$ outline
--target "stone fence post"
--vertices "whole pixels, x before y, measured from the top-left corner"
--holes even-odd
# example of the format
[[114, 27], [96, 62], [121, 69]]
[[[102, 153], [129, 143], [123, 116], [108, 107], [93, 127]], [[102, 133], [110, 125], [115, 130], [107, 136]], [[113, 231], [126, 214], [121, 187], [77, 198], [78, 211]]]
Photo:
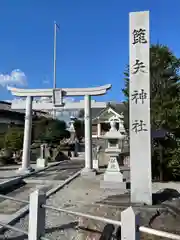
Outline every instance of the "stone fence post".
[[124, 240], [140, 240], [139, 225], [139, 214], [134, 212], [134, 211], [132, 207], [128, 207], [127, 209], [121, 212], [121, 239]]
[[28, 240], [39, 240], [40, 238], [41, 237], [45, 235], [45, 208], [41, 207], [42, 204], [45, 204], [46, 200], [46, 196], [44, 192], [41, 190], [36, 190], [30, 194], [29, 214], [29, 229]]

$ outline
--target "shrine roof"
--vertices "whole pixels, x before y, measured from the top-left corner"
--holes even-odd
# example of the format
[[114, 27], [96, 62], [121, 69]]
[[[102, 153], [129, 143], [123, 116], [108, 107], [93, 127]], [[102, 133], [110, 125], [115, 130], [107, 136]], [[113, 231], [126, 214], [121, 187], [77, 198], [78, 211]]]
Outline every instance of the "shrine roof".
[[117, 114], [121, 114], [124, 113], [122, 114], [126, 115], [127, 109], [124, 103], [122, 102], [116, 103], [118, 102], [108, 102], [107, 107], [105, 108], [98, 108], [100, 109], [94, 108], [92, 110], [92, 118], [94, 122], [103, 112], [104, 112], [110, 108], [114, 110]]

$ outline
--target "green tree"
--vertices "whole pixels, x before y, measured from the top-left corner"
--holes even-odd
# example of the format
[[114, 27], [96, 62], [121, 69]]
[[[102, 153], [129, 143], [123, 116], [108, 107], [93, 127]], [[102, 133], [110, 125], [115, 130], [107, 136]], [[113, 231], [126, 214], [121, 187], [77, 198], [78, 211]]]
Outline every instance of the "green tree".
[[64, 121], [60, 121], [60, 120], [42, 117], [37, 117], [37, 118], [33, 120], [32, 129], [32, 142], [42, 142], [57, 143], [63, 138], [67, 138], [69, 137], [69, 133], [66, 129], [66, 124]]
[[[178, 169], [176, 172], [175, 167], [179, 169], [180, 163], [180, 148], [179, 144], [180, 134], [180, 89], [179, 78], [180, 60], [173, 54], [167, 46], [156, 44], [158, 45], [152, 45], [150, 49], [150, 81], [151, 103], [151, 125], [153, 130], [161, 129], [165, 129], [171, 134], [165, 139], [161, 142], [163, 149], [163, 159], [165, 170], [177, 177]], [[127, 66], [124, 74], [125, 76], [125, 86], [123, 92], [126, 98], [126, 105], [128, 109], [129, 95], [129, 66]], [[158, 157], [152, 161], [157, 161]], [[153, 153], [153, 157], [157, 155]], [[155, 148], [152, 149], [156, 152]]]
[[4, 147], [7, 148], [8, 148], [14, 151], [21, 150], [23, 147], [23, 137], [24, 135], [23, 128], [14, 126], [13, 127], [9, 127], [4, 137]]
[[5, 146], [4, 138], [5, 134], [3, 133], [1, 133], [0, 136], [0, 149], [4, 148]]
[[49, 120], [48, 118], [42, 117], [37, 117], [33, 119], [32, 126], [32, 142], [34, 142], [41, 141], [41, 140], [43, 137], [45, 133], [48, 126]]
[[57, 144], [59, 144], [60, 140], [62, 140], [64, 138], [69, 138], [70, 136], [69, 130], [68, 132], [66, 129], [66, 123], [63, 121], [51, 119], [48, 119], [48, 123], [46, 124], [46, 128], [43, 134], [41, 134], [40, 139], [45, 142]]
[[74, 125], [76, 133], [77, 138], [79, 138], [79, 139], [83, 137], [84, 137], [84, 121], [80, 120], [75, 120]]

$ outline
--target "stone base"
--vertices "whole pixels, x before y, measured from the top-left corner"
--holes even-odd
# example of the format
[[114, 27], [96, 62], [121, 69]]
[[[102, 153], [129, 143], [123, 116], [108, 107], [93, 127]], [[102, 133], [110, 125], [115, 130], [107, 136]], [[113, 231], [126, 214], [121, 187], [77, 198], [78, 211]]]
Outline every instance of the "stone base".
[[18, 174], [23, 175], [28, 174], [35, 171], [32, 167], [28, 167], [30, 168], [19, 168], [17, 171]]
[[39, 168], [45, 168], [47, 165], [47, 159], [39, 158], [38, 158], [36, 162], [36, 167]]
[[83, 177], [90, 178], [94, 178], [96, 175], [96, 171], [94, 169], [90, 169], [84, 168], [81, 172], [81, 176]]
[[105, 174], [104, 175], [104, 181], [107, 182], [113, 182], [117, 183], [115, 182], [122, 183], [123, 183], [123, 179], [124, 181], [123, 176], [123, 174], [122, 173], [117, 171], [118, 172], [111, 172], [106, 170]]

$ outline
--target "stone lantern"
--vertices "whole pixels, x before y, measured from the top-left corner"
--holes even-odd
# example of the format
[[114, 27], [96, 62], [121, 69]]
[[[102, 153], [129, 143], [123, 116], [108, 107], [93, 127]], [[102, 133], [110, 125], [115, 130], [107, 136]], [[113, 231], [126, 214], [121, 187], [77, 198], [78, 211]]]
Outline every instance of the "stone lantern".
[[74, 151], [72, 153], [73, 157], [77, 157], [78, 156], [79, 144], [78, 140], [77, 139], [76, 132], [74, 124], [76, 119], [76, 117], [72, 116], [70, 117], [69, 128], [66, 129], [70, 132], [70, 141], [69, 139], [70, 144], [73, 144], [74, 146]]
[[105, 150], [106, 154], [107, 154], [109, 159], [108, 164], [108, 166], [104, 175], [104, 179], [105, 180], [101, 181], [101, 186], [102, 188], [115, 189], [123, 190], [123, 192], [126, 191], [126, 182], [121, 171], [119, 164], [120, 159], [120, 155], [122, 152], [123, 144], [125, 136], [126, 135], [121, 134], [116, 128], [116, 122], [112, 121], [110, 123], [111, 128], [110, 129], [102, 138], [107, 139], [108, 143], [108, 147]]
[[73, 133], [75, 132], [74, 123], [76, 119], [75, 117], [71, 116], [70, 119], [69, 126], [68, 130]]
[[74, 142], [76, 133], [74, 125], [75, 121], [76, 118], [72, 116], [70, 118], [69, 127], [67, 129], [70, 133], [70, 140], [73, 144]]

